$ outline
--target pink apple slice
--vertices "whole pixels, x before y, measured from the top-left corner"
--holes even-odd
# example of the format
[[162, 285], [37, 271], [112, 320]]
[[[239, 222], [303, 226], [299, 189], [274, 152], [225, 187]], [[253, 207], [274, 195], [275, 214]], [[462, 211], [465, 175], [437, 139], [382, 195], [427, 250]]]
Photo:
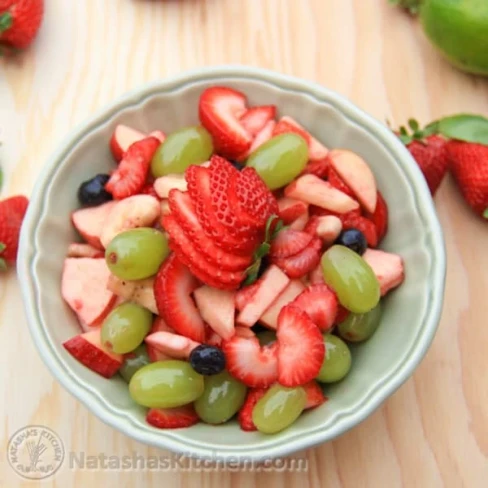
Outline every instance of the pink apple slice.
[[372, 214], [375, 211], [377, 198], [377, 187], [374, 175], [367, 163], [358, 155], [352, 151], [339, 149], [329, 152], [328, 159], [332, 167], [339, 175], [347, 186], [352, 190], [356, 197], [365, 209]]
[[285, 196], [303, 201], [337, 213], [346, 213], [352, 210], [359, 208], [359, 203], [341, 191], [335, 188], [327, 182], [312, 174], [307, 174], [300, 177], [285, 188]]
[[155, 348], [163, 354], [175, 359], [187, 359], [194, 348], [200, 345], [200, 344], [184, 336], [169, 332], [163, 331], [159, 331], [150, 334], [145, 338], [145, 342]]
[[375, 274], [380, 284], [381, 295], [383, 296], [394, 288], [399, 286], [404, 280], [405, 275], [403, 262], [402, 258], [398, 255], [379, 250], [367, 249], [362, 257], [370, 266]]
[[308, 204], [300, 200], [295, 199], [287, 197], [284, 197], [278, 200], [279, 217], [283, 220], [284, 224], [287, 225], [291, 223], [304, 214], [307, 213], [308, 208]]
[[104, 257], [104, 252], [101, 250], [94, 247], [89, 244], [74, 242], [69, 245], [68, 250], [67, 257], [76, 257], [80, 258], [84, 257], [89, 258], [99, 258]]
[[148, 136], [142, 132], [125, 125], [119, 123], [116, 127], [110, 140], [110, 145], [111, 151], [116, 161], [120, 161], [122, 159], [123, 155], [132, 144], [143, 139]]
[[163, 199], [167, 199], [171, 190], [173, 189], [177, 189], [183, 192], [187, 192], [187, 182], [184, 175], [175, 174], [173, 175], [167, 175], [157, 178], [154, 183], [154, 188], [159, 197]]
[[154, 292], [154, 278], [149, 278], [141, 280], [132, 281], [126, 280], [122, 280], [111, 274], [107, 283], [107, 288], [119, 297], [120, 297], [127, 301], [132, 301], [146, 308], [156, 315], [158, 312]]
[[331, 245], [338, 237], [342, 230], [342, 221], [338, 217], [330, 215], [331, 216], [321, 216], [317, 217], [318, 223], [315, 233], [323, 242], [326, 245]]

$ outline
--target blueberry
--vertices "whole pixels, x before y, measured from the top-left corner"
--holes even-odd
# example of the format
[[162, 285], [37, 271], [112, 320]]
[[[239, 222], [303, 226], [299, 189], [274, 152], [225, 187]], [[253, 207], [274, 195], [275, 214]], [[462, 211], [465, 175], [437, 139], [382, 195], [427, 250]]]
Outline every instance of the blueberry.
[[214, 375], [222, 372], [225, 368], [226, 362], [224, 353], [218, 347], [206, 345], [201, 345], [193, 349], [189, 358], [192, 368], [198, 373], [204, 375]]
[[229, 160], [229, 161], [237, 170], [241, 171], [245, 168], [245, 164], [237, 162], [238, 161], [233, 160]]
[[366, 251], [367, 247], [367, 241], [364, 235], [360, 230], [353, 228], [346, 230], [342, 231], [338, 237], [335, 243], [347, 247], [358, 254], [361, 255]]
[[83, 206], [96, 206], [112, 200], [112, 195], [105, 190], [105, 186], [111, 176], [104, 174], [97, 174], [95, 177], [82, 183], [78, 190], [78, 199]]

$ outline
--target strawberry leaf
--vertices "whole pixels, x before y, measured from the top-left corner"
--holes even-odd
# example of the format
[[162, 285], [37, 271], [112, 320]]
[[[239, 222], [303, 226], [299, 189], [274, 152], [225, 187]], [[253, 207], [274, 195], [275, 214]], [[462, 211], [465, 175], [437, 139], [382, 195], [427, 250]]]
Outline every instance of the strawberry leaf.
[[258, 277], [261, 264], [261, 259], [257, 259], [252, 265], [248, 267], [246, 271], [247, 277], [243, 284], [243, 286], [248, 286], [252, 284], [256, 281]]
[[488, 219], [488, 208], [486, 209], [485, 210], [483, 214], [483, 217], [486, 219]]
[[415, 132], [417, 132], [419, 129], [419, 123], [414, 119], [412, 118], [408, 120], [408, 124], [411, 130]]
[[4, 243], [0, 242], [0, 254], [6, 249], [6, 245]]
[[0, 34], [1, 34], [11, 28], [13, 24], [13, 18], [11, 13], [9, 12], [5, 12], [0, 15]]
[[438, 130], [438, 132], [448, 138], [474, 143], [488, 145], [488, 118], [479, 115], [465, 114], [461, 114], [440, 119], [436, 122]]

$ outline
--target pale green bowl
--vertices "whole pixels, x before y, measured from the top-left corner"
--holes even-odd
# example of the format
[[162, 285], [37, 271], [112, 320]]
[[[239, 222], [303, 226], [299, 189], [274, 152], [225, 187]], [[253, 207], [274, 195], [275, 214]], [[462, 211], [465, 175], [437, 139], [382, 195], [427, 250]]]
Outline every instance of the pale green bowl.
[[[255, 68], [230, 66], [204, 69], [147, 85], [124, 96], [101, 111], [73, 132], [60, 146], [40, 172], [22, 231], [18, 269], [29, 326], [36, 345], [45, 363], [60, 383], [103, 421], [138, 441], [193, 456], [248, 460], [258, 460], [285, 455], [333, 439], [365, 419], [410, 376], [425, 354], [435, 334], [442, 306], [446, 265], [442, 233], [426, 183], [409, 153], [387, 128], [335, 93], [317, 84]], [[382, 247], [403, 256], [407, 276], [404, 284], [386, 299], [382, 324], [371, 340], [353, 350], [353, 367], [349, 376], [341, 383], [326, 389], [329, 400], [326, 404], [305, 414], [288, 430], [273, 436], [243, 432], [235, 422], [216, 427], [201, 423], [188, 429], [160, 431], [145, 423], [145, 409], [138, 407], [129, 397], [127, 385], [120, 379], [103, 379], [75, 361], [62, 347], [62, 342], [80, 332], [77, 321], [60, 296], [60, 280], [63, 262], [68, 245], [76, 236], [70, 222], [70, 212], [77, 207], [76, 191], [81, 181], [113, 167], [108, 141], [116, 124], [125, 123], [142, 130], [160, 129], [168, 132], [198, 121], [197, 106], [199, 95], [204, 88], [217, 84], [229, 85], [245, 92], [252, 104], [276, 104], [280, 112], [294, 117], [329, 147], [349, 148], [364, 157], [371, 166], [390, 209], [390, 229]]]

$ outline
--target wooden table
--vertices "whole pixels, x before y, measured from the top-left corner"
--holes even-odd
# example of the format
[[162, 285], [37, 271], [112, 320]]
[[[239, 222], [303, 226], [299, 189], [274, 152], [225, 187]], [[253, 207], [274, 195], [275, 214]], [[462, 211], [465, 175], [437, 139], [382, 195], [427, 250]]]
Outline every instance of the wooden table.
[[[412, 115], [424, 122], [445, 114], [468, 112], [488, 113], [488, 81], [456, 72], [428, 45], [416, 23], [381, 0], [48, 0], [43, 29], [34, 47], [16, 60], [0, 60], [0, 122], [3, 144], [0, 155], [6, 178], [2, 194], [29, 193], [44, 160], [68, 130], [115, 97], [149, 80], [159, 79], [186, 69], [215, 64], [238, 63], [260, 66], [314, 80], [345, 95], [380, 120], [390, 119], [396, 126]], [[72, 487], [280, 487], [299, 488], [316, 487], [453, 487], [482, 488], [488, 484], [488, 377], [486, 304], [488, 297], [487, 225], [470, 214], [449, 177], [438, 192], [436, 203], [445, 232], [449, 262], [445, 305], [442, 322], [432, 347], [412, 378], [364, 423], [335, 441], [302, 454], [310, 461], [307, 473], [216, 473], [84, 471], [64, 467], [41, 486]], [[0, 278], [0, 404], [4, 414], [0, 427], [1, 462], [0, 487], [35, 486], [19, 478], [10, 468], [3, 454], [10, 436], [21, 427], [32, 424], [47, 425], [62, 437], [67, 450], [110, 455], [155, 455], [159, 453], [129, 439], [101, 423], [53, 380], [32, 344], [24, 318], [18, 283], [13, 272]]]

